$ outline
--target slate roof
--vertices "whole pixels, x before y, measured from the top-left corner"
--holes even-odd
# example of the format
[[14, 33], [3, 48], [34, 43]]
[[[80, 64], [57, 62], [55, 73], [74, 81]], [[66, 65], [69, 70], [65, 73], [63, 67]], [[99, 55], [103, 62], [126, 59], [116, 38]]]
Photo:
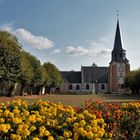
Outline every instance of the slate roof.
[[81, 83], [81, 72], [79, 71], [61, 71], [62, 78], [64, 79], [64, 82], [71, 83]]
[[91, 83], [95, 82], [95, 80], [99, 83], [108, 83], [108, 69], [110, 68], [106, 67], [90, 67], [92, 66], [88, 67], [83, 66], [82, 69], [82, 79], [83, 83]]
[[113, 51], [123, 51], [121, 39], [120, 29], [119, 25], [119, 21], [117, 21], [116, 34], [115, 35], [114, 46]]

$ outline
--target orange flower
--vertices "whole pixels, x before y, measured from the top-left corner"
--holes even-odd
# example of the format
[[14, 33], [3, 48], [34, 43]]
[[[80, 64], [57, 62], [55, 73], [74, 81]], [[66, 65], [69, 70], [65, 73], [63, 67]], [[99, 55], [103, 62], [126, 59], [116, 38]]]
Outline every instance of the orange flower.
[[106, 115], [109, 119], [110, 116], [110, 112], [107, 112]]

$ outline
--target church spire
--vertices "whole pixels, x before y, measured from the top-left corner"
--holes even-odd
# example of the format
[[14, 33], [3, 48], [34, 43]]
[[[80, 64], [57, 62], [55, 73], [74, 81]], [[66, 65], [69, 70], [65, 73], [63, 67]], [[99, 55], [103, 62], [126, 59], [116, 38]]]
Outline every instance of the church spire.
[[121, 37], [119, 23], [119, 19], [117, 19], [117, 24], [115, 38], [114, 42], [114, 46], [113, 50], [116, 51], [118, 50], [119, 51], [123, 50], [122, 45]]
[[118, 12], [117, 10], [117, 21], [116, 32], [115, 36], [114, 45], [112, 52], [112, 58], [111, 62], [115, 62], [113, 61], [117, 62], [128, 61], [126, 57], [125, 51], [122, 46], [121, 36], [120, 32], [119, 21], [118, 15], [119, 17]]

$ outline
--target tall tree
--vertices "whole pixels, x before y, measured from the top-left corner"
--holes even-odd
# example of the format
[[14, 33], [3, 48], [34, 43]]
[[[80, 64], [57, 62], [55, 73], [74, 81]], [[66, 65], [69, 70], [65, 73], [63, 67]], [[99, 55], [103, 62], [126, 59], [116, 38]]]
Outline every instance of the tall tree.
[[59, 87], [62, 81], [62, 77], [59, 70], [57, 69], [55, 65], [54, 65], [49, 62], [48, 63], [44, 63], [43, 65], [45, 69], [46, 75], [46, 80], [45, 84], [48, 90], [47, 92], [51, 93], [50, 92], [53, 87], [54, 88]]
[[21, 68], [21, 75], [20, 79], [21, 87], [21, 95], [25, 94], [24, 93], [25, 86], [30, 85], [30, 84], [33, 79], [34, 75], [32, 66], [29, 59], [30, 55], [30, 54], [24, 51], [22, 51], [21, 54], [21, 59], [19, 60], [21, 60], [20, 64]]
[[17, 82], [20, 76], [20, 54], [21, 46], [19, 42], [17, 41], [16, 37], [9, 33], [5, 31], [0, 31], [0, 76], [1, 80], [6, 81], [8, 84], [9, 90], [8, 95], [11, 96], [12, 92], [15, 82]]
[[28, 58], [31, 65], [31, 67], [33, 71], [33, 77], [31, 83], [30, 82], [31, 94], [32, 94], [34, 88], [36, 92], [37, 88], [39, 93], [41, 87], [44, 82], [44, 71], [39, 60], [34, 56], [32, 55], [27, 56], [30, 58]]
[[25, 94], [24, 93], [24, 89], [29, 86], [30, 88], [30, 94], [32, 94], [32, 92], [39, 93], [41, 89], [44, 84], [45, 79], [46, 75], [45, 77], [45, 71], [43, 66], [41, 65], [39, 60], [35, 57], [29, 53], [28, 53], [24, 51], [22, 51], [21, 54], [21, 76], [20, 80], [21, 84], [21, 95]]
[[136, 70], [134, 70], [129, 72], [125, 80], [125, 86], [130, 88], [132, 93], [135, 94], [139, 94], [140, 90], [140, 69]]

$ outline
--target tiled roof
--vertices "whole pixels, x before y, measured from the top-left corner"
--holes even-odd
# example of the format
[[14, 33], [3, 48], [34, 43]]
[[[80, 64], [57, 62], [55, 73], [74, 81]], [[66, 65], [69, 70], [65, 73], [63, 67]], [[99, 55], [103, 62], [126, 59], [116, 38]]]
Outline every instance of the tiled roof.
[[81, 72], [79, 71], [61, 71], [62, 76], [64, 80], [64, 82], [71, 83], [81, 83]]
[[100, 83], [108, 83], [108, 67], [90, 67], [92, 66], [88, 67], [83, 66], [82, 69], [82, 77], [83, 83], [92, 83], [96, 81]]

